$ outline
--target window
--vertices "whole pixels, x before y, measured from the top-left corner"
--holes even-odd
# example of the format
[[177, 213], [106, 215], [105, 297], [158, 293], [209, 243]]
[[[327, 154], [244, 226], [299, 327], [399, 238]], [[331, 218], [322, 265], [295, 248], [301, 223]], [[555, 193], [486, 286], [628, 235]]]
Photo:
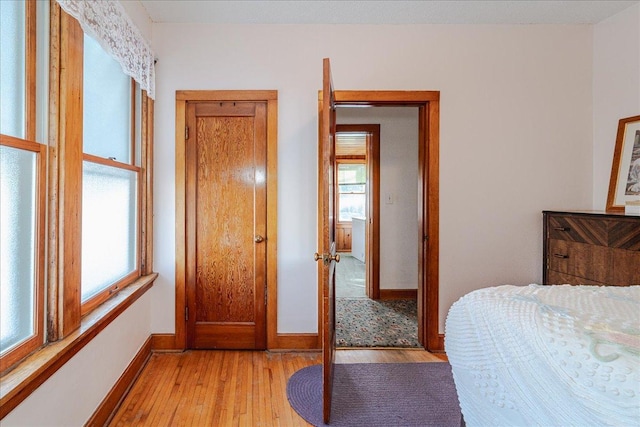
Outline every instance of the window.
[[[50, 48], [60, 56], [60, 76], [54, 85], [59, 99], [59, 111], [53, 113], [58, 120], [55, 138], [58, 150], [57, 162], [59, 188], [50, 191], [59, 195], [56, 229], [60, 241], [57, 246], [65, 249], [58, 254], [58, 276], [66, 279], [55, 288], [64, 302], [64, 309], [53, 314], [49, 324], [59, 328], [52, 335], [65, 336], [77, 328], [82, 317], [144, 274], [151, 273], [141, 265], [151, 265], [142, 253], [149, 243], [151, 236], [149, 222], [142, 222], [143, 218], [152, 218], [148, 214], [151, 199], [144, 183], [148, 181], [150, 163], [148, 130], [153, 116], [147, 112], [152, 108], [152, 103], [136, 83], [123, 72], [121, 65], [108, 54], [97, 41], [83, 31], [77, 20], [56, 8], [60, 21], [54, 30], [59, 31], [58, 44]], [[141, 237], [144, 230], [146, 238], [144, 243]]]
[[137, 138], [134, 113], [141, 91], [122, 70], [120, 64], [105, 52], [97, 41], [85, 34], [83, 40], [83, 134], [82, 211], [81, 298], [84, 313], [107, 298], [124, 283], [138, 276], [138, 187], [140, 168], [134, 164], [140, 162], [136, 155], [139, 151], [136, 145]]
[[0, 39], [2, 43], [0, 55], [0, 149], [0, 284], [0, 373], [18, 360], [42, 345], [44, 340], [44, 214], [46, 146], [35, 141], [36, 126], [33, 117], [36, 104], [35, 88], [36, 72], [35, 63], [36, 3], [31, 1], [1, 1], [0, 6]]
[[153, 102], [94, 39], [84, 34], [78, 22], [62, 11], [57, 3], [31, 0], [0, 0], [0, 174], [0, 375], [9, 375], [12, 367], [31, 353], [37, 357], [39, 347], [66, 337], [79, 327], [83, 316], [141, 276], [151, 274], [152, 202], [151, 194]]
[[338, 222], [351, 222], [352, 217], [365, 217], [366, 211], [366, 165], [364, 162], [358, 163], [347, 163], [343, 160], [337, 160], [338, 190]]
[[0, 215], [0, 307], [0, 373], [14, 362], [43, 344], [44, 328], [43, 322], [44, 268], [43, 236], [44, 226], [43, 204], [44, 200], [44, 155], [46, 146], [1, 135], [0, 143], [0, 192], [2, 199]]

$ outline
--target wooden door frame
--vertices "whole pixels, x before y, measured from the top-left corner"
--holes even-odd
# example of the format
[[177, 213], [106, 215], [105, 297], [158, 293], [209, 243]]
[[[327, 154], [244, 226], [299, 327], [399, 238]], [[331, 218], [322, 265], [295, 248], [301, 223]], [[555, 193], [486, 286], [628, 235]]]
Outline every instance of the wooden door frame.
[[[335, 90], [335, 106], [404, 106], [419, 107], [419, 136], [418, 140], [419, 152], [418, 179], [418, 236], [422, 236], [422, 242], [419, 246], [418, 275], [418, 340], [428, 351], [439, 352], [444, 351], [444, 335], [439, 333], [439, 111], [440, 91], [345, 91]], [[322, 289], [319, 289], [318, 303], [322, 304]], [[319, 102], [322, 103], [322, 91], [319, 91]], [[319, 315], [319, 331], [322, 327], [321, 319]]]
[[365, 248], [366, 252], [366, 295], [372, 299], [380, 299], [379, 269], [380, 249], [380, 131], [380, 124], [337, 124], [335, 133], [346, 132], [365, 132], [372, 136], [367, 139], [367, 143], [365, 160], [367, 169], [367, 219], [365, 232], [366, 238]]
[[[186, 302], [187, 273], [186, 264], [187, 257], [186, 202], [186, 152], [185, 147], [186, 137], [186, 102], [209, 102], [236, 101], [265, 102], [267, 106], [267, 162], [266, 175], [267, 211], [266, 257], [267, 261], [266, 270], [267, 294], [266, 317], [267, 349], [280, 347], [277, 335], [277, 181], [277, 91], [273, 90], [260, 91], [210, 90], [195, 91], [195, 90], [176, 91], [176, 153], [176, 227], [175, 326], [175, 335], [165, 335], [162, 344], [163, 348], [179, 350], [187, 349]], [[192, 254], [189, 258], [194, 259]]]

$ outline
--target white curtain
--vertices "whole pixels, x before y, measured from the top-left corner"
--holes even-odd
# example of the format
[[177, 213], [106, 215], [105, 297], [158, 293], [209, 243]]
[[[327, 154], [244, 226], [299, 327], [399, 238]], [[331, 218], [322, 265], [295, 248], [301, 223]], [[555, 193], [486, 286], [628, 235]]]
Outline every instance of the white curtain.
[[146, 90], [149, 97], [155, 100], [154, 54], [149, 45], [137, 28], [132, 22], [121, 4], [114, 0], [56, 0], [62, 9], [77, 20], [78, 20], [84, 32], [98, 41], [103, 48], [119, 62], [124, 72], [137, 81], [142, 89]]

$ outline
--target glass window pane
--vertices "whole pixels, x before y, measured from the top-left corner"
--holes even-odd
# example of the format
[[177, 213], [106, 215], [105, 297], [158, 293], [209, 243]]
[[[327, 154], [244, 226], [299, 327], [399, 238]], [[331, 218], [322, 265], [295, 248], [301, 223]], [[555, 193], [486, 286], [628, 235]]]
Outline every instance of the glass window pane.
[[137, 173], [135, 172], [84, 161], [83, 168], [82, 233], [82, 302], [90, 298], [136, 269], [137, 259]]
[[339, 192], [342, 193], [364, 193], [365, 191], [365, 184], [340, 184], [339, 187]]
[[142, 92], [139, 83], [136, 82], [135, 87], [135, 122], [134, 124], [135, 128], [134, 132], [135, 136], [135, 160], [134, 164], [137, 166], [141, 166], [141, 143], [142, 121]]
[[34, 316], [35, 298], [35, 220], [37, 153], [4, 146], [0, 146], [0, 195], [1, 199], [0, 226], [0, 352], [5, 352], [35, 334]]
[[49, 25], [50, 21], [50, 3], [47, 1], [36, 1], [36, 24], [37, 28], [36, 33], [36, 135], [36, 141], [42, 144], [48, 144], [49, 100], [49, 53], [50, 31]]
[[1, 0], [0, 5], [0, 94], [0, 133], [25, 139], [25, 78], [26, 74], [25, 61], [25, 2], [21, 0]]
[[120, 64], [104, 51], [100, 45], [92, 38], [86, 35], [84, 37], [83, 79], [83, 148], [83, 152], [105, 158], [115, 158], [118, 162], [131, 163], [131, 79], [122, 70]]
[[338, 184], [362, 184], [366, 183], [366, 169], [365, 164], [338, 163]]
[[350, 222], [353, 217], [365, 217], [365, 210], [366, 198], [365, 194], [339, 194], [339, 222]]

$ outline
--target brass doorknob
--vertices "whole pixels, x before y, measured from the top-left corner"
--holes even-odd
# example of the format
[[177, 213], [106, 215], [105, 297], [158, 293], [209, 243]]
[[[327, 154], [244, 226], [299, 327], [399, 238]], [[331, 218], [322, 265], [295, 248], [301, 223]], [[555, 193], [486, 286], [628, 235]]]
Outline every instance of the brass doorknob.
[[325, 258], [325, 257], [316, 252], [314, 255], [314, 260], [317, 261], [322, 259], [325, 260], [325, 263], [332, 261], [340, 262], [340, 255], [338, 254], [334, 255], [330, 255]]
[[260, 235], [256, 235], [254, 239], [254, 240], [256, 243], [260, 243], [264, 241], [264, 238]]

